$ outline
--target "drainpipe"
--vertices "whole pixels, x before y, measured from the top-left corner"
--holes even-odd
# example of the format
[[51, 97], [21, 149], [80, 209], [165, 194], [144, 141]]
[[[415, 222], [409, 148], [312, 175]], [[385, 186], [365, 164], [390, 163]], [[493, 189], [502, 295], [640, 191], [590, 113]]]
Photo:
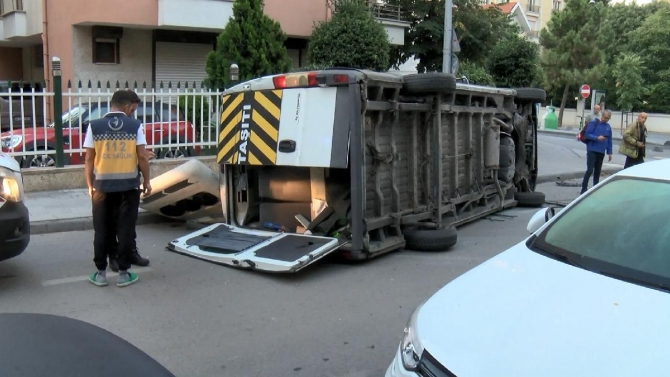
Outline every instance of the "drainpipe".
[[[46, 73], [49, 71], [50, 64], [49, 55], [48, 23], [47, 18], [48, 18], [47, 7], [47, 0], [42, 0], [43, 28], [42, 36], [43, 48], [43, 75], [45, 84], [45, 88], [43, 88], [43, 91], [47, 92], [51, 85], [50, 75]], [[50, 123], [51, 119], [51, 102], [49, 98], [46, 98], [46, 107], [45, 111], [46, 119], [45, 126]]]

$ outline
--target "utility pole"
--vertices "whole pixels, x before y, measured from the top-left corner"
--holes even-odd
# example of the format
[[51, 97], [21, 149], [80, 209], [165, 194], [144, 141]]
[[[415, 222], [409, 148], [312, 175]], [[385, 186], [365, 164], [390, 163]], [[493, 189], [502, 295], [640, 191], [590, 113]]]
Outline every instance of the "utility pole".
[[453, 0], [445, 0], [445, 8], [444, 31], [443, 56], [442, 73], [452, 73], [452, 49], [453, 29], [452, 20]]

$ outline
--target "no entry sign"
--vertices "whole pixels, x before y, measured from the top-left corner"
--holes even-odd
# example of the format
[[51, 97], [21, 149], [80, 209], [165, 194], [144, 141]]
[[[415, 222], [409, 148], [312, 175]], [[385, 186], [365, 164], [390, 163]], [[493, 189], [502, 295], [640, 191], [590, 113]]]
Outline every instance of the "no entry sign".
[[591, 90], [589, 86], [590, 85], [585, 84], [581, 86], [581, 96], [585, 99], [589, 97], [590, 95]]

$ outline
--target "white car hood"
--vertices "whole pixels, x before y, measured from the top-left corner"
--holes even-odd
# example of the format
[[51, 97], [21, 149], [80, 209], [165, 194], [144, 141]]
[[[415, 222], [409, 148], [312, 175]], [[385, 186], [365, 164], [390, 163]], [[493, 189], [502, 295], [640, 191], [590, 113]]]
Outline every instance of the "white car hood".
[[670, 294], [614, 279], [571, 266], [528, 250], [524, 242], [495, 257], [443, 287], [419, 309], [416, 331], [426, 350], [446, 368], [459, 377], [486, 376], [561, 376], [670, 376]]
[[0, 152], [0, 167], [2, 167], [6, 168], [15, 172], [20, 172], [20, 166], [16, 160], [7, 154], [2, 152]]

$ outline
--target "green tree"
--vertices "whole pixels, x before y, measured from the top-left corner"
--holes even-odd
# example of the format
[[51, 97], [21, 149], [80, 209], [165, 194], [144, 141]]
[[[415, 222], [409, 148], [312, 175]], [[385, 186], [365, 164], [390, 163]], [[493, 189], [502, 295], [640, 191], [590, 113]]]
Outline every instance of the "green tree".
[[388, 66], [390, 47], [388, 36], [383, 25], [375, 20], [367, 5], [365, 0], [330, 0], [333, 12], [330, 20], [318, 23], [313, 29], [308, 49], [308, 59], [311, 64], [318, 66], [330, 66], [347, 67], [380, 71], [386, 71]]
[[540, 43], [544, 48], [542, 56], [542, 65], [545, 70], [546, 79], [551, 83], [554, 90], [557, 86], [563, 88], [558, 123], [561, 127], [565, 106], [572, 88], [575, 92], [579, 86], [584, 83], [597, 81], [606, 70], [605, 57], [603, 51], [608, 42], [604, 36], [610, 35], [609, 25], [603, 21], [607, 13], [607, 3], [600, 3], [594, 6], [587, 0], [567, 0], [565, 8], [554, 12], [546, 28], [540, 32]]
[[[404, 46], [392, 48], [391, 66], [397, 67], [413, 56], [421, 61], [416, 69], [420, 72], [431, 71], [438, 71], [442, 70], [444, 28], [445, 0], [387, 0], [388, 3], [401, 6], [411, 26], [406, 30]], [[488, 53], [499, 41], [518, 34], [520, 30], [518, 26], [511, 22], [508, 16], [495, 7], [484, 9], [478, 0], [454, 0], [453, 21], [453, 27], [459, 40], [461, 51], [458, 55], [460, 61], [464, 61], [485, 66]]]
[[639, 107], [641, 97], [644, 93], [644, 81], [642, 76], [643, 64], [641, 57], [635, 54], [627, 53], [620, 56], [617, 60], [612, 70], [616, 80], [617, 106], [623, 111], [631, 111], [635, 108]]
[[487, 71], [485, 67], [468, 61], [462, 61], [459, 65], [459, 71], [457, 76], [465, 76], [471, 84], [484, 85], [491, 86], [495, 86], [495, 80], [493, 76]]
[[643, 98], [648, 104], [644, 109], [649, 111], [670, 113], [670, 79], [670, 7], [662, 7], [646, 19], [640, 27], [630, 33], [630, 41], [629, 50], [637, 53], [645, 62], [642, 74], [647, 90]]
[[617, 79], [613, 70], [617, 62], [617, 58], [623, 53], [631, 52], [635, 52], [635, 49], [630, 50], [630, 36], [632, 32], [642, 26], [645, 20], [659, 9], [670, 5], [666, 3], [653, 3], [644, 5], [618, 3], [610, 6], [607, 13], [606, 20], [611, 29], [611, 33], [602, 36], [608, 41], [604, 48], [605, 61], [607, 68], [602, 78], [590, 86], [606, 91], [609, 104], [613, 105], [618, 104], [618, 96]]
[[230, 82], [229, 68], [232, 63], [236, 63], [239, 67], [239, 77], [242, 81], [265, 75], [275, 74], [288, 71], [291, 67], [291, 61], [284, 43], [287, 38], [279, 23], [265, 15], [263, 11], [264, 4], [263, 0], [236, 0], [233, 4], [233, 14], [217, 39], [216, 50], [209, 53], [207, 57], [206, 70], [208, 76], [205, 82], [209, 87], [219, 87], [228, 86]]
[[509, 87], [518, 87], [535, 86], [539, 84], [540, 78], [540, 66], [539, 49], [537, 44], [519, 35], [514, 35], [498, 42], [488, 56], [488, 70], [495, 80], [496, 86]]

